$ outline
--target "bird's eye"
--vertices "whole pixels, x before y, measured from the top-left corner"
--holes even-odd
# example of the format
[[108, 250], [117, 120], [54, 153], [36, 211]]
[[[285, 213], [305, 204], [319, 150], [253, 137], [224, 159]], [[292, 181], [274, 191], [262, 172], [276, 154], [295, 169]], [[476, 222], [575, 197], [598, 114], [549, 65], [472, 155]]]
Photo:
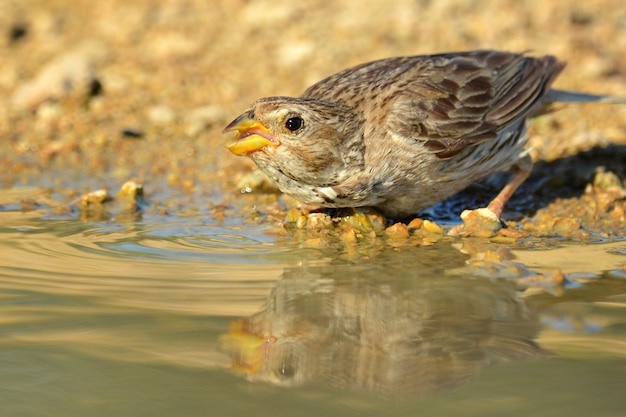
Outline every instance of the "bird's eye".
[[285, 123], [285, 127], [291, 132], [295, 132], [301, 129], [304, 123], [301, 117], [294, 116], [287, 119]]

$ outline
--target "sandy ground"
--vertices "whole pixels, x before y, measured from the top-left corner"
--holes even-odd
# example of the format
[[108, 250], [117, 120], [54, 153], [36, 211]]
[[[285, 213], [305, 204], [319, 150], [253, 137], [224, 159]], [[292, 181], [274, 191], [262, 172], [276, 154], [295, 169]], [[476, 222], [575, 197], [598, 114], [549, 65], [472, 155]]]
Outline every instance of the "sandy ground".
[[[218, 200], [207, 203], [228, 206], [239, 194], [240, 180], [254, 167], [247, 159], [234, 157], [222, 147], [221, 129], [256, 98], [271, 95], [299, 95], [307, 86], [328, 75], [355, 64], [384, 57], [488, 48], [556, 55], [569, 63], [555, 87], [566, 89], [626, 96], [626, 7], [621, 0], [598, 0], [585, 3], [556, 0], [460, 1], [372, 0], [368, 1], [194, 0], [109, 0], [103, 3], [84, 0], [0, 0], [0, 27], [4, 28], [0, 45], [0, 183], [6, 187], [33, 184], [66, 189], [77, 195], [103, 185], [117, 188], [127, 179], [139, 179], [150, 193], [185, 190]], [[596, 169], [602, 165], [618, 176], [610, 185], [596, 185], [596, 191], [623, 187], [626, 152], [626, 106], [576, 105], [537, 120], [531, 131], [534, 156], [542, 162], [532, 188], [534, 194], [548, 180], [547, 198], [537, 200], [549, 219], [527, 220], [529, 233], [558, 217], [575, 219], [574, 229], [609, 229], [609, 234], [624, 236], [624, 197], [614, 193], [598, 216], [599, 203], [592, 186]], [[573, 202], [578, 204], [581, 211], [569, 213]]]

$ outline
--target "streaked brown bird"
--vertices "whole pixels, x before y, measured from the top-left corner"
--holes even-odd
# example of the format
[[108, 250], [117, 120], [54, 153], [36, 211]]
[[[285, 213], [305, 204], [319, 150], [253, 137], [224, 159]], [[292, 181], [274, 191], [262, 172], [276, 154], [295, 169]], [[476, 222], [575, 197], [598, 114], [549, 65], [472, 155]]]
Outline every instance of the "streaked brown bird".
[[494, 172], [511, 169], [513, 173], [509, 181], [487, 208], [500, 217], [509, 198], [530, 173], [531, 161], [525, 148], [528, 119], [549, 110], [549, 104], [560, 101], [573, 102], [589, 101], [622, 102], [624, 99], [553, 90], [551, 85], [565, 65], [552, 56], [533, 57], [522, 54], [488, 50], [383, 59], [344, 70], [311, 86], [299, 98], [271, 97], [259, 99], [225, 128], [223, 132], [237, 132], [225, 145], [235, 155], [247, 155], [286, 193], [305, 203], [325, 207], [374, 207], [391, 218], [404, 218], [439, 202]]

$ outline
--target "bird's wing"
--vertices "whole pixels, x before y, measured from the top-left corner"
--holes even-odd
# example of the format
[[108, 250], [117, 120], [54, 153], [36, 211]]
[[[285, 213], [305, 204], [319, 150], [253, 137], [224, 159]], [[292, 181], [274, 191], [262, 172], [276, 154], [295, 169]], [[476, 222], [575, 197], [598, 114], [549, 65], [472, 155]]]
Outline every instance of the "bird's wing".
[[393, 135], [420, 141], [440, 158], [450, 158], [465, 148], [497, 137], [499, 132], [520, 121], [539, 103], [565, 65], [552, 56], [532, 57], [523, 54], [485, 50], [458, 53], [391, 58], [367, 63], [347, 69], [324, 79], [308, 88], [301, 97], [341, 102], [362, 113], [374, 125], [384, 124]]
[[565, 65], [552, 56], [534, 58], [520, 54], [492, 51], [475, 51], [473, 52], [434, 56], [414, 67], [414, 74], [406, 73], [412, 80], [391, 104], [386, 121], [388, 129], [396, 135], [423, 141], [425, 146], [440, 158], [452, 157], [466, 147], [496, 138], [499, 132], [522, 120], [550, 89], [550, 85]]
[[353, 67], [331, 76], [309, 87], [301, 97], [343, 102], [359, 112], [374, 125], [384, 124], [392, 135], [423, 141], [426, 147], [441, 158], [449, 158], [469, 146], [496, 138], [499, 132], [524, 118], [549, 90], [551, 84], [565, 65], [552, 56], [532, 57], [522, 54], [485, 50], [458, 53], [384, 59]]

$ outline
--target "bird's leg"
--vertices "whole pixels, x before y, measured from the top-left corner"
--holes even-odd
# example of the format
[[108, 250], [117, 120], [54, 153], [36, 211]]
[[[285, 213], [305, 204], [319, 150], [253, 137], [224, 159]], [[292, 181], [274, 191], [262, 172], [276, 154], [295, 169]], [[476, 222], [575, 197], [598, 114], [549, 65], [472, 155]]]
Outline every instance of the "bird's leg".
[[531, 172], [531, 164], [529, 159], [515, 167], [513, 174], [507, 183], [499, 193], [489, 204], [487, 208], [495, 214], [499, 218], [501, 218], [505, 205], [522, 183], [527, 179]]
[[481, 208], [474, 210], [465, 210], [461, 215], [463, 224], [456, 226], [450, 230], [448, 234], [454, 236], [458, 235], [482, 237], [486, 238], [494, 236], [503, 224], [501, 218], [505, 205], [517, 189], [530, 175], [532, 164], [530, 157], [527, 156], [518, 162], [514, 169], [512, 176], [507, 183], [499, 193], [489, 204], [486, 208]]

